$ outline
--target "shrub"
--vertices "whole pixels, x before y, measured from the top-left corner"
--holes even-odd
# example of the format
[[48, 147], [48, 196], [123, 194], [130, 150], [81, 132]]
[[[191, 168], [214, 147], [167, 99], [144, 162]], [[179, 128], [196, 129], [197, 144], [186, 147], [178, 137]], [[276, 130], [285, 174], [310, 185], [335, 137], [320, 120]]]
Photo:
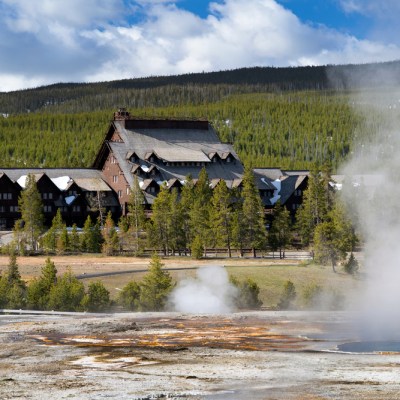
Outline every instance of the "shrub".
[[279, 302], [277, 306], [277, 308], [283, 310], [290, 309], [293, 307], [293, 303], [297, 296], [295, 285], [289, 280], [285, 282], [283, 292]]
[[353, 253], [351, 253], [349, 259], [345, 262], [344, 267], [344, 271], [348, 274], [352, 275], [356, 275], [359, 269], [359, 265], [357, 259], [355, 258]]

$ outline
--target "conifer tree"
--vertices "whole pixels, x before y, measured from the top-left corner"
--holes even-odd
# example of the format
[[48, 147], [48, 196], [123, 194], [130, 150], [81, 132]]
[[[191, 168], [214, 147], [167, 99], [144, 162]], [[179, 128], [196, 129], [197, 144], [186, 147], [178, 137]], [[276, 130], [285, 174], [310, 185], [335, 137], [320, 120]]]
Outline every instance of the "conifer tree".
[[28, 306], [33, 309], [44, 310], [48, 309], [49, 297], [51, 288], [57, 283], [57, 270], [54, 263], [50, 258], [47, 258], [44, 265], [41, 270], [41, 274], [39, 278], [31, 281], [28, 287], [27, 298]]
[[209, 207], [212, 194], [209, 178], [205, 168], [203, 167], [199, 174], [199, 176], [193, 191], [193, 203], [190, 212], [190, 228], [192, 241], [196, 238], [201, 244], [204, 249], [210, 244], [210, 220], [209, 215], [210, 207]]
[[160, 191], [158, 195], [154, 201], [152, 208], [152, 217], [151, 215], [152, 228], [150, 236], [152, 245], [162, 249], [164, 254], [167, 255], [171, 245], [170, 235], [171, 231], [171, 196], [169, 191], [165, 184], [161, 186]]
[[119, 249], [119, 239], [118, 234], [116, 230], [114, 222], [112, 218], [111, 211], [107, 215], [102, 231], [103, 239], [102, 252], [108, 255], [112, 255], [117, 253]]
[[222, 247], [227, 248], [229, 257], [231, 257], [231, 248], [233, 232], [233, 217], [231, 208], [232, 198], [225, 181], [221, 180], [214, 189], [211, 201], [210, 218], [213, 235], [216, 245]]
[[268, 235], [268, 240], [271, 247], [273, 251], [279, 249], [280, 257], [281, 259], [285, 257], [285, 249], [290, 240], [291, 235], [290, 228], [290, 215], [288, 210], [278, 201], [275, 205], [274, 208], [273, 220]]
[[145, 226], [146, 219], [145, 212], [145, 199], [142, 191], [140, 187], [138, 178], [135, 174], [133, 183], [130, 194], [128, 205], [128, 209], [129, 215], [128, 214], [129, 224], [130, 228], [129, 229], [133, 237], [134, 241], [135, 252], [139, 254], [141, 247], [140, 235]]
[[109, 308], [110, 304], [110, 294], [109, 292], [101, 281], [93, 282], [89, 284], [87, 293], [84, 297], [82, 301], [82, 305], [84, 310], [91, 312], [104, 312]]
[[122, 289], [118, 297], [118, 302], [126, 309], [132, 311], [137, 311], [139, 308], [140, 291], [141, 289], [139, 283], [132, 281], [125, 285]]
[[183, 245], [185, 249], [189, 247], [192, 241], [192, 235], [190, 219], [190, 215], [194, 200], [194, 184], [191, 175], [188, 175], [185, 180], [184, 186], [182, 187], [180, 203], [179, 204], [179, 215], [180, 213], [182, 223]]
[[140, 285], [140, 289], [139, 308], [143, 311], [161, 311], [165, 305], [169, 294], [172, 289], [172, 279], [170, 275], [167, 271], [162, 270], [163, 265], [158, 255], [154, 254], [151, 260], [148, 273], [144, 277]]
[[5, 293], [7, 297], [7, 306], [12, 309], [21, 308], [25, 305], [26, 301], [26, 284], [21, 278], [18, 266], [16, 255], [12, 253], [9, 258], [9, 262], [6, 275], [5, 279], [7, 286]]
[[69, 240], [69, 246], [71, 251], [74, 252], [78, 252], [80, 249], [80, 241], [77, 226], [75, 223], [72, 225], [72, 229], [71, 234]]
[[332, 206], [332, 201], [331, 194], [329, 190], [329, 183], [330, 177], [327, 169], [326, 168], [322, 174], [318, 169], [315, 165], [310, 172], [308, 180], [308, 186], [304, 193], [303, 202], [297, 213], [297, 228], [305, 245], [308, 245], [312, 239], [317, 225], [325, 221]]
[[21, 193], [18, 204], [19, 204], [19, 209], [21, 213], [21, 219], [23, 222], [23, 227], [22, 229], [25, 235], [27, 244], [29, 245], [32, 251], [37, 251], [37, 242], [39, 237], [43, 231], [43, 223], [44, 219], [43, 210], [43, 206], [40, 194], [37, 187], [34, 175], [28, 175], [26, 181], [25, 189]]
[[266, 231], [264, 217], [264, 210], [257, 186], [256, 185], [254, 176], [250, 168], [246, 168], [243, 177], [243, 188], [242, 192], [243, 202], [243, 216], [242, 223], [244, 227], [244, 244], [252, 249], [253, 257], [256, 257], [256, 249], [264, 246], [266, 239], [267, 232]]

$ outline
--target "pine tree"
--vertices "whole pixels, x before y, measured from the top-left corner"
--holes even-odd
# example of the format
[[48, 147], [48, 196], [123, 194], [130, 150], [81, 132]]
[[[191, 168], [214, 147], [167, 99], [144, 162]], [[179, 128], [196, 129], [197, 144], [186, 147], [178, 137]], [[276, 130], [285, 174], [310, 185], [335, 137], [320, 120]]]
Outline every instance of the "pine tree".
[[185, 249], [189, 247], [192, 241], [192, 235], [190, 219], [191, 210], [193, 205], [194, 199], [194, 184], [191, 175], [188, 175], [185, 180], [184, 186], [182, 187], [180, 203], [179, 204], [179, 213], [181, 218], [182, 224], [183, 245]]
[[211, 201], [210, 219], [211, 223], [211, 227], [216, 245], [222, 247], [227, 248], [229, 257], [231, 257], [231, 251], [233, 224], [233, 217], [231, 208], [232, 200], [231, 194], [228, 189], [225, 181], [221, 180], [214, 189]]
[[69, 243], [70, 249], [72, 252], [78, 252], [80, 249], [80, 241], [78, 232], [77, 227], [78, 226], [74, 223], [72, 226], [72, 229], [71, 234], [69, 239]]
[[57, 270], [54, 263], [50, 258], [47, 258], [45, 264], [42, 268], [40, 277], [30, 282], [28, 289], [27, 296], [28, 306], [33, 309], [44, 310], [48, 309], [49, 298], [50, 292], [52, 288], [57, 282]]
[[130, 194], [128, 205], [128, 210], [129, 214], [128, 216], [130, 229], [129, 229], [134, 239], [134, 243], [135, 253], [137, 254], [140, 252], [141, 246], [140, 236], [145, 226], [146, 219], [145, 212], [145, 199], [142, 191], [140, 187], [138, 177], [134, 175], [134, 181], [131, 189]]
[[317, 166], [314, 166], [310, 173], [308, 180], [308, 186], [304, 193], [303, 202], [297, 213], [297, 228], [303, 241], [304, 245], [308, 245], [313, 237], [317, 225], [325, 221], [328, 213], [332, 207], [332, 195], [329, 188], [330, 175], [326, 167], [323, 173], [319, 172]]
[[139, 308], [140, 291], [141, 289], [139, 283], [132, 281], [125, 285], [122, 289], [118, 297], [118, 302], [126, 309], [132, 311], [137, 311]]
[[242, 223], [244, 227], [244, 244], [252, 249], [253, 257], [256, 257], [256, 249], [264, 246], [266, 239], [267, 232], [266, 231], [264, 217], [264, 210], [257, 186], [255, 182], [254, 176], [250, 168], [246, 168], [243, 177], [243, 188], [242, 192], [243, 202], [243, 216]]
[[285, 249], [290, 240], [291, 235], [290, 228], [290, 216], [289, 212], [285, 207], [280, 204], [280, 200], [275, 204], [274, 209], [273, 220], [268, 235], [268, 239], [269, 243], [273, 250], [279, 249], [280, 257], [281, 259], [285, 257]]
[[82, 302], [83, 309], [92, 312], [104, 312], [109, 308], [110, 304], [110, 294], [101, 281], [93, 282], [89, 284], [87, 293], [83, 299]]
[[112, 218], [111, 211], [107, 215], [102, 231], [103, 239], [102, 252], [108, 255], [113, 255], [117, 253], [119, 249], [119, 241], [118, 234], [116, 230], [114, 222]]
[[205, 168], [203, 167], [199, 174], [199, 176], [193, 191], [193, 203], [190, 212], [190, 231], [192, 240], [195, 238], [200, 241], [203, 248], [206, 248], [210, 243], [210, 217], [209, 219], [210, 203], [212, 192], [210, 186], [210, 182]]
[[140, 291], [139, 308], [143, 311], [161, 311], [165, 305], [169, 294], [172, 289], [172, 278], [168, 272], [162, 270], [163, 265], [158, 255], [154, 254], [151, 260], [148, 273], [144, 277], [140, 285]]
[[152, 228], [149, 236], [151, 244], [163, 250], [164, 255], [167, 255], [171, 245], [171, 240], [170, 236], [171, 232], [171, 195], [166, 185], [162, 185], [161, 189], [152, 206], [152, 217], [151, 215]]
[[22, 229], [25, 235], [27, 243], [28, 243], [32, 251], [37, 251], [37, 242], [39, 237], [43, 231], [43, 223], [44, 219], [43, 210], [43, 206], [40, 194], [37, 187], [34, 175], [27, 175], [26, 184], [25, 188], [22, 192], [18, 202], [21, 215], [21, 219], [23, 222], [23, 227]]

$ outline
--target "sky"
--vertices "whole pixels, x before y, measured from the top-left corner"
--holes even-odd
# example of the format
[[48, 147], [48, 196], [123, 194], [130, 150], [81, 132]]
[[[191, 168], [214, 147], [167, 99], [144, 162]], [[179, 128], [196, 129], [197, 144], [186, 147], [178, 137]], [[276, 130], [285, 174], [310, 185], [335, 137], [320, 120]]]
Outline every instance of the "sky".
[[394, 0], [141, 0], [0, 0], [0, 91], [4, 92], [62, 82], [89, 82], [206, 71], [215, 71], [256, 66], [296, 66], [376, 62], [400, 59], [400, 1]]

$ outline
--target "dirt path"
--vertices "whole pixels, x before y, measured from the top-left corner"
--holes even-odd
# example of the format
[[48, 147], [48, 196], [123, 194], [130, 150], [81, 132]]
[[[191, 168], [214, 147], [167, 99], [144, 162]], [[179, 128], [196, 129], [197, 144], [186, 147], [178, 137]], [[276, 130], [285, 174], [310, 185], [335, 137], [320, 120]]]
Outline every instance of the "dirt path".
[[[150, 260], [149, 258], [131, 257], [125, 257], [121, 256], [113, 257], [83, 254], [78, 256], [51, 256], [50, 258], [55, 264], [59, 273], [62, 274], [70, 267], [74, 274], [81, 276], [87, 275], [102, 276], [106, 274], [147, 271]], [[266, 265], [291, 265], [300, 263], [300, 260], [258, 259], [246, 258], [244, 259], [234, 258], [194, 260], [188, 257], [184, 257], [162, 258], [162, 263], [168, 268], [173, 270], [186, 269], [194, 269], [199, 267], [213, 265], [248, 266], [255, 265], [259, 266]], [[29, 280], [39, 275], [42, 267], [45, 263], [47, 256], [34, 256], [30, 257], [18, 257], [17, 261], [21, 275], [24, 279]], [[9, 262], [9, 256], [0, 256], [0, 271], [5, 271]]]

